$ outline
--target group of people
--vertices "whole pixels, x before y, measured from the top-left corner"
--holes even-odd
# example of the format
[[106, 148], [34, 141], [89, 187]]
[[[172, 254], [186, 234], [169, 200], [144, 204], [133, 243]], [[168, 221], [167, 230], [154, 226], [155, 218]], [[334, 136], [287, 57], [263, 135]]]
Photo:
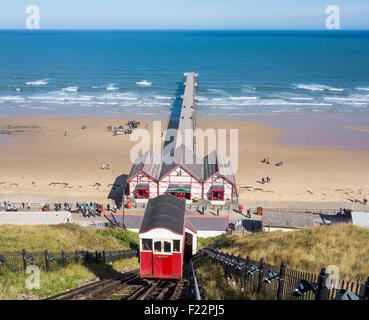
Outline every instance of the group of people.
[[101, 170], [102, 169], [108, 169], [109, 171], [110, 167], [109, 163], [106, 164], [102, 164]]
[[[3, 208], [7, 210], [5, 211], [17, 211], [17, 209], [14, 203], [12, 203], [9, 201], [3, 201]], [[29, 211], [31, 208], [31, 204], [29, 201], [27, 204], [23, 202], [22, 203], [21, 205], [23, 210], [24, 208], [25, 210], [26, 206]]]
[[[265, 163], [269, 165], [270, 163], [268, 158], [265, 158], [260, 162]], [[283, 162], [282, 161], [278, 161], [278, 162], [274, 164], [277, 166], [282, 166], [283, 164]]]
[[69, 211], [75, 211], [81, 213], [85, 217], [95, 216], [96, 215], [101, 216], [103, 210], [102, 206], [95, 202], [85, 203], [81, 203], [81, 204], [77, 202], [75, 205], [75, 209], [73, 209], [73, 206], [66, 202], [62, 205], [61, 203], [55, 203], [55, 211], [62, 211], [60, 210]]
[[[243, 214], [244, 207], [243, 204], [240, 204], [239, 207], [239, 213], [242, 214]], [[247, 209], [246, 213], [246, 217], [249, 218], [251, 218], [251, 213], [250, 209]]]
[[262, 184], [266, 183], [270, 183], [271, 181], [271, 179], [268, 175], [266, 178], [262, 177], [261, 182]]

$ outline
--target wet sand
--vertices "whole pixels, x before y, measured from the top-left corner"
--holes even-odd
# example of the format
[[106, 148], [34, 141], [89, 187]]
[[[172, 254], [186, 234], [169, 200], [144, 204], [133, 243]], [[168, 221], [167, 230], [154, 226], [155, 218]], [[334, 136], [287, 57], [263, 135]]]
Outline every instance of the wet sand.
[[[0, 199], [18, 202], [69, 201], [95, 201], [109, 203], [108, 196], [116, 182], [129, 172], [132, 164], [129, 157], [131, 149], [137, 142], [130, 142], [130, 135], [113, 136], [112, 132], [107, 132], [107, 126], [126, 125], [127, 119], [110, 118], [32, 117], [0, 117]], [[265, 206], [300, 208], [335, 208], [344, 207], [351, 208], [354, 194], [360, 202], [369, 191], [369, 151], [356, 148], [349, 148], [350, 144], [343, 146], [314, 144], [303, 140], [298, 143], [289, 141], [294, 123], [289, 123], [286, 117], [279, 121], [275, 118], [264, 119], [240, 120], [199, 120], [196, 127], [204, 129], [210, 128], [239, 129], [239, 166], [236, 177], [240, 192], [240, 200], [247, 205], [254, 206], [260, 205]], [[335, 130], [348, 141], [357, 141], [356, 133], [360, 133], [362, 141], [369, 141], [369, 133], [345, 128], [339, 123], [335, 122]], [[141, 128], [147, 128], [152, 133], [152, 120], [130, 118], [141, 121]], [[312, 133], [308, 125], [299, 128], [307, 136]], [[267, 176], [271, 177], [271, 183], [262, 184], [260, 179]], [[329, 117], [319, 119], [333, 126]], [[103, 163], [109, 163], [110, 169], [100, 169]], [[284, 164], [280, 168], [274, 165], [280, 159]], [[167, 121], [162, 121], [162, 130], [166, 129]], [[269, 159], [269, 165], [260, 162], [265, 158]], [[330, 141], [322, 132], [320, 139]], [[366, 207], [357, 203], [357, 208], [365, 209]], [[356, 126], [348, 121], [347, 126]], [[82, 125], [87, 125], [86, 129], [81, 129]], [[362, 123], [361, 128], [367, 128]]]

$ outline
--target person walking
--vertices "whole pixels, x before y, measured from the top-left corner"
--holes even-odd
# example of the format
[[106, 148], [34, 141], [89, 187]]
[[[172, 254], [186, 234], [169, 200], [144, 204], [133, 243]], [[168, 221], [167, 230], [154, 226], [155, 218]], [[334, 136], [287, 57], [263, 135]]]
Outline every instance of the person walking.
[[31, 206], [31, 204], [29, 200], [27, 204], [27, 209], [30, 210]]
[[220, 209], [218, 207], [217, 210], [217, 216], [219, 216]]
[[242, 204], [240, 204], [239, 207], [239, 212], [241, 215], [244, 208]]

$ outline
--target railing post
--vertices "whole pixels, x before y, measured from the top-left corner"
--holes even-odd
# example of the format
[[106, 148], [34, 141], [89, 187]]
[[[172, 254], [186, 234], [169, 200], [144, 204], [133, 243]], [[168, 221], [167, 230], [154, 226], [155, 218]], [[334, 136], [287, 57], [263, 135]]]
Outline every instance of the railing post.
[[264, 281], [263, 283], [264, 275], [264, 258], [262, 258], [260, 259], [259, 272], [259, 276], [258, 289], [258, 293], [261, 293], [263, 289]]
[[329, 290], [327, 286], [327, 280], [329, 276], [326, 268], [322, 268], [320, 273], [318, 277], [318, 288], [316, 298], [316, 300], [328, 300], [328, 296]]
[[365, 284], [364, 298], [365, 297], [368, 301], [369, 299], [369, 275]]
[[61, 259], [62, 267], [65, 267], [65, 255], [63, 249], [61, 252]]
[[25, 249], [22, 249], [22, 254], [23, 260], [24, 270], [25, 272], [27, 268], [27, 264], [25, 256], [26, 256], [26, 252]]
[[45, 260], [46, 273], [47, 272], [49, 272], [49, 265], [48, 252], [46, 249], [44, 252]]
[[286, 269], [287, 265], [286, 262], [282, 262], [281, 264], [279, 276], [279, 281], [277, 293], [277, 300], [282, 300], [283, 298], [284, 285], [285, 281]]

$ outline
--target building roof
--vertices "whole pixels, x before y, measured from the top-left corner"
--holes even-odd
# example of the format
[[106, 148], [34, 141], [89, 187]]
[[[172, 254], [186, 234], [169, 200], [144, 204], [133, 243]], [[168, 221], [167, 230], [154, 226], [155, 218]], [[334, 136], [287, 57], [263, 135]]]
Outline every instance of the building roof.
[[195, 176], [200, 182], [203, 177], [203, 159], [194, 152], [182, 144], [180, 146], [168, 153], [163, 156], [163, 161], [160, 176], [161, 179], [173, 170], [180, 165], [191, 174]]
[[192, 213], [187, 211], [186, 216], [186, 226], [192, 230], [195, 231], [228, 231], [228, 223], [229, 221], [227, 216], [210, 216], [202, 215], [204, 216], [195, 215]]
[[185, 210], [186, 210], [185, 205], [186, 205], [185, 201], [181, 200], [174, 196], [167, 194], [165, 194], [149, 200], [139, 232], [144, 233], [152, 229], [157, 228], [162, 228], [167, 229], [175, 233], [179, 234], [183, 234], [184, 230]]
[[235, 177], [233, 171], [232, 165], [230, 160], [218, 151], [214, 150], [206, 156], [204, 157], [203, 172], [203, 181], [214, 175], [218, 173], [225, 178], [230, 182], [235, 185], [236, 183]]
[[150, 149], [144, 153], [138, 158], [136, 160], [131, 169], [131, 171], [128, 177], [128, 181], [138, 174], [142, 172], [146, 173], [148, 175], [153, 178], [153, 179], [158, 180], [160, 175], [161, 169], [162, 164], [161, 157], [157, 152], [152, 149]]
[[345, 224], [351, 223], [351, 218], [343, 215], [332, 215], [320, 214], [320, 216], [324, 224], [338, 224], [347, 223]]
[[104, 215], [105, 217], [112, 225], [120, 227], [124, 227], [128, 229], [139, 229], [142, 223], [143, 218], [144, 214], [135, 214], [125, 213], [124, 215], [115, 213], [105, 213]]
[[313, 227], [313, 216], [312, 212], [285, 211], [283, 210], [272, 210], [264, 209], [263, 212], [263, 219], [262, 219], [264, 227], [291, 228], [296, 228]]
[[369, 212], [351, 212], [352, 217], [352, 221], [354, 225], [360, 226], [362, 227], [369, 228]]

